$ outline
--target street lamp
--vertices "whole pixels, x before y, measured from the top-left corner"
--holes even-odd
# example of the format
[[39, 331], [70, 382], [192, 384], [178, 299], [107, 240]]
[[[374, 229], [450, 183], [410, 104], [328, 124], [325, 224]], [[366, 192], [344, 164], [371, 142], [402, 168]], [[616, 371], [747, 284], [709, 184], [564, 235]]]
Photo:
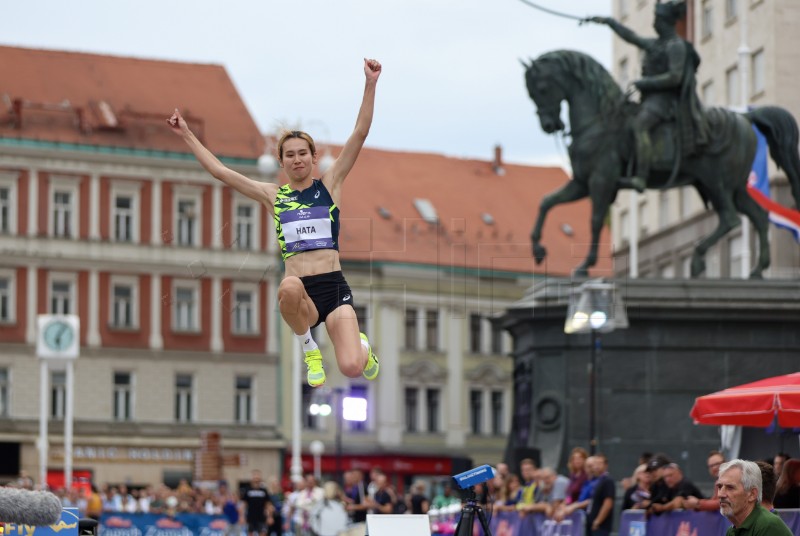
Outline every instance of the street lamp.
[[[332, 414], [335, 408], [336, 429], [335, 433], [336, 465], [336, 479], [343, 485], [343, 474], [341, 466], [342, 450], [342, 425], [343, 421], [358, 421], [363, 422], [367, 420], [367, 399], [359, 397], [344, 396], [345, 392], [345, 388], [339, 387], [333, 388], [334, 399], [333, 406], [327, 402], [315, 402], [310, 404], [308, 408], [309, 415], [326, 417]], [[314, 441], [309, 447], [313, 455], [315, 448]]]
[[616, 293], [616, 285], [612, 282], [604, 282], [601, 278], [585, 282], [571, 291], [564, 329], [565, 334], [584, 333], [591, 333], [590, 362], [588, 371], [589, 379], [589, 429], [590, 453], [595, 455], [598, 443], [596, 433], [596, 409], [595, 405], [596, 369], [597, 351], [600, 345], [600, 339], [597, 333], [608, 333], [616, 329], [623, 329], [629, 327], [627, 315], [622, 297]]

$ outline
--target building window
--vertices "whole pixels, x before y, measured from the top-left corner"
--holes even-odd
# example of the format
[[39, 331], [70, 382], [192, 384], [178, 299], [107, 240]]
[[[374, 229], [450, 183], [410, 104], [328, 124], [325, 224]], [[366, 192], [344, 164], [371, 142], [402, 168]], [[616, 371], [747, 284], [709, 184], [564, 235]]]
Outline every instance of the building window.
[[483, 392], [480, 390], [470, 390], [470, 411], [471, 433], [474, 435], [480, 435], [482, 432], [483, 408]]
[[194, 246], [196, 242], [197, 225], [196, 208], [196, 204], [194, 200], [182, 199], [178, 201], [177, 237], [178, 245], [187, 246]]
[[187, 374], [177, 374], [175, 380], [175, 420], [179, 422], [191, 422], [193, 419], [192, 411], [193, 379], [191, 375]]
[[717, 244], [706, 253], [706, 266], [705, 277], [708, 279], [717, 279], [721, 277], [721, 265], [720, 244]]
[[639, 234], [641, 238], [647, 235], [649, 231], [647, 216], [647, 204], [646, 199], [641, 200], [638, 206], [638, 220]]
[[742, 277], [743, 265], [744, 260], [743, 257], [743, 242], [742, 237], [741, 235], [735, 236], [729, 239], [729, 256], [730, 260], [729, 265], [730, 272], [729, 273], [729, 277], [734, 278]]
[[436, 309], [430, 309], [426, 311], [426, 349], [430, 351], [438, 351], [439, 347], [438, 343], [439, 329], [439, 311]]
[[1, 274], [0, 275], [0, 323], [9, 323], [13, 322], [14, 318], [13, 312], [14, 306], [12, 279]]
[[368, 332], [367, 321], [367, 310], [366, 306], [354, 306], [354, 312], [355, 312], [360, 332], [366, 333]]
[[628, 58], [622, 58], [619, 62], [619, 84], [623, 89], [627, 89], [628, 85], [630, 82], [629, 65]]
[[669, 225], [670, 207], [670, 193], [666, 191], [660, 191], [659, 194], [659, 229], [664, 229]]
[[176, 286], [175, 291], [174, 316], [174, 330], [179, 331], [197, 331], [198, 325], [197, 289], [190, 286]]
[[683, 278], [691, 278], [691, 268], [692, 254], [686, 255], [681, 258], [681, 274]]
[[72, 284], [67, 281], [51, 281], [51, 302], [50, 313], [56, 315], [67, 315], [72, 313]]
[[405, 349], [414, 350], [417, 348], [417, 310], [414, 308], [406, 308], [405, 313]]
[[133, 242], [133, 232], [134, 202], [132, 196], [120, 195], [115, 197], [114, 212], [114, 232], [115, 240], [119, 242]]
[[113, 290], [112, 326], [118, 328], [132, 328], [134, 324], [133, 304], [134, 290], [130, 285], [114, 284]]
[[73, 226], [72, 217], [73, 213], [72, 200], [72, 193], [68, 191], [63, 191], [57, 190], [53, 192], [53, 236], [69, 238], [73, 236]]
[[413, 387], [407, 387], [405, 390], [405, 412], [406, 432], [419, 432], [418, 419], [418, 389]]
[[10, 395], [9, 390], [10, 390], [9, 373], [7, 368], [0, 368], [0, 417], [7, 417], [10, 415], [9, 404]]
[[472, 313], [470, 316], [470, 352], [476, 354], [481, 353], [482, 341], [482, 318], [480, 314]]
[[248, 376], [237, 376], [235, 380], [235, 422], [242, 424], [252, 423], [252, 403], [253, 399], [252, 384], [252, 377]]
[[730, 21], [731, 20], [737, 17], [738, 11], [738, 0], [725, 0], [725, 6], [726, 20]]
[[492, 435], [497, 436], [504, 435], [505, 431], [503, 414], [504, 412], [504, 395], [503, 391], [497, 390], [493, 390], [491, 393], [491, 419]]
[[716, 106], [715, 87], [712, 79], [702, 84], [701, 91], [703, 104], [707, 106]]
[[128, 421], [132, 420], [132, 378], [130, 373], [126, 372], [114, 372], [114, 398], [113, 403], [114, 419], [117, 421]]
[[236, 209], [236, 232], [235, 243], [237, 249], [249, 250], [253, 248], [254, 213], [255, 211], [253, 206], [248, 204], [239, 204]]
[[704, 0], [702, 5], [701, 18], [701, 37], [704, 39], [711, 38], [713, 31], [713, 9], [711, 0]]
[[727, 100], [726, 105], [729, 107], [738, 106], [740, 103], [740, 92], [739, 73], [737, 67], [731, 67], [726, 72], [726, 96]]
[[491, 323], [491, 350], [492, 354], [498, 355], [503, 354], [503, 340], [504, 330], [500, 325], [496, 323]]
[[693, 187], [687, 187], [681, 187], [679, 191], [680, 216], [682, 220], [686, 219], [691, 215], [692, 199], [695, 191]]
[[669, 261], [660, 265], [658, 270], [660, 278], [665, 279], [674, 279], [675, 275], [675, 269], [673, 264]]
[[626, 245], [630, 240], [630, 215], [627, 209], [622, 209], [619, 213], [619, 237], [622, 246]]
[[63, 420], [65, 416], [66, 404], [66, 373], [63, 371], [53, 371], [51, 374], [51, 410], [50, 415], [52, 419]]
[[18, 206], [17, 191], [18, 173], [0, 172], [0, 234], [17, 234], [17, 224]]
[[255, 297], [253, 292], [244, 290], [237, 290], [234, 294], [235, 305], [233, 311], [233, 332], [237, 334], [250, 334], [255, 333]]
[[765, 59], [764, 50], [762, 49], [754, 53], [752, 57], [752, 63], [751, 67], [752, 77], [752, 94], [757, 95], [765, 91], [765, 86], [766, 82], [765, 79]]
[[0, 188], [0, 233], [5, 234], [11, 234], [12, 212], [13, 205], [11, 197], [11, 189], [4, 186]]
[[426, 391], [427, 432], [438, 432], [440, 429], [440, 390], [437, 388], [428, 388]]

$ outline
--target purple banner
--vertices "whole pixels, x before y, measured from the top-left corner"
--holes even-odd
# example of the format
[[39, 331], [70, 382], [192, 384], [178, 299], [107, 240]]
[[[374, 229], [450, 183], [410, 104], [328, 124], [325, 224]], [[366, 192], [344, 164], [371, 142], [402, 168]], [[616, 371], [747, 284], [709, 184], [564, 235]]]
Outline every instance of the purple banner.
[[[492, 515], [489, 526], [493, 536], [585, 536], [584, 523], [585, 517], [582, 511], [574, 513], [561, 522], [557, 522], [539, 513], [521, 516], [516, 512], [496, 512]], [[483, 531], [476, 520], [473, 532], [474, 536], [482, 536]]]
[[[723, 516], [717, 512], [706, 512], [678, 511], [652, 516], [647, 520], [643, 510], [627, 510], [622, 513], [620, 524], [619, 536], [674, 536], [678, 535], [693, 536], [724, 536], [731, 523]], [[776, 512], [787, 525], [795, 536], [800, 536], [800, 510], [780, 510]]]
[[212, 516], [203, 514], [181, 513], [173, 516], [139, 513], [134, 514], [124, 513], [104, 513], [101, 517], [98, 527], [98, 535], [105, 536], [193, 536], [224, 536], [229, 526], [228, 522], [221, 516]]

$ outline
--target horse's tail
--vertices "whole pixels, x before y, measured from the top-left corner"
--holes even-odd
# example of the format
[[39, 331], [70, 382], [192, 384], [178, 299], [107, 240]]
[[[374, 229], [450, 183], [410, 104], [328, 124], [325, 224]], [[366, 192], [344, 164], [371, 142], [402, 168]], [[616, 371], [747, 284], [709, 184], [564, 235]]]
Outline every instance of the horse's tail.
[[797, 208], [800, 207], [800, 155], [797, 150], [800, 142], [800, 134], [796, 120], [787, 110], [774, 106], [765, 106], [754, 110], [744, 115], [763, 133], [767, 140], [771, 156], [779, 168], [786, 172]]

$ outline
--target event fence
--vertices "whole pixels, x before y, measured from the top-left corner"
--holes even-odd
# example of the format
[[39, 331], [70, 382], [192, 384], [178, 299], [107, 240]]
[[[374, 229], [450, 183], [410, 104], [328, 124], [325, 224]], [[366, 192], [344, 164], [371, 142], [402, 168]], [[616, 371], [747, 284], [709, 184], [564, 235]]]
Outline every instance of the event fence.
[[[184, 513], [170, 517], [166, 515], [148, 514], [106, 513], [101, 518], [97, 533], [102, 536], [224, 536], [231, 533], [228, 522], [223, 516]], [[723, 536], [730, 525], [726, 518], [715, 512], [678, 511], [647, 517], [643, 510], [626, 510], [620, 515], [619, 524], [613, 528], [621, 536], [674, 536], [679, 533], [691, 536]], [[515, 512], [487, 512], [488, 523], [493, 536], [585, 536], [585, 514], [580, 510], [559, 523], [540, 514], [520, 515]], [[458, 516], [448, 519], [431, 519], [432, 534], [436, 536], [450, 536], [454, 534]], [[776, 511], [795, 536], [800, 536], [800, 508]], [[480, 536], [482, 532], [477, 515], [473, 524], [473, 535]]]

